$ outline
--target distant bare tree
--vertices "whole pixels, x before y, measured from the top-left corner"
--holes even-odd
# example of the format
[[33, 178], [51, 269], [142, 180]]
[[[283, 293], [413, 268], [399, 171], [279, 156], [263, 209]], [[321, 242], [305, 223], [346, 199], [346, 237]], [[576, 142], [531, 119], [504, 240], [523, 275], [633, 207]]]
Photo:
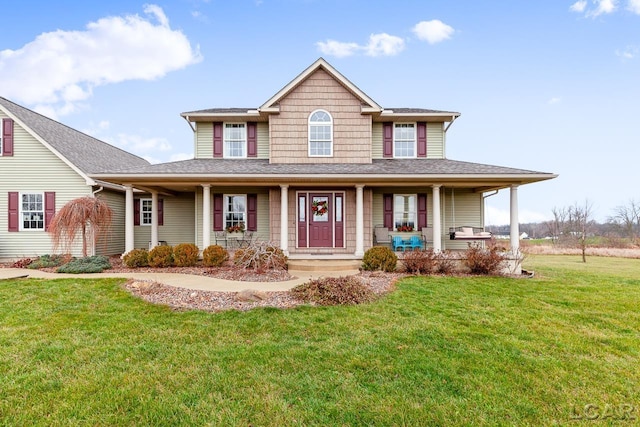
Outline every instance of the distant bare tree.
[[60, 245], [68, 253], [79, 233], [82, 239], [82, 253], [85, 258], [87, 255], [87, 241], [95, 242], [109, 231], [111, 225], [113, 213], [111, 209], [106, 202], [98, 198], [89, 196], [85, 196], [70, 201], [63, 206], [56, 214], [52, 220], [48, 230], [52, 235], [54, 253]]
[[552, 209], [553, 219], [546, 222], [547, 228], [547, 233], [551, 236], [553, 244], [560, 242], [560, 239], [564, 237], [566, 226], [567, 219], [568, 215], [568, 208], [559, 208], [555, 207]]
[[581, 249], [582, 256], [582, 260], [586, 263], [587, 236], [593, 226], [594, 222], [592, 218], [593, 212], [592, 204], [586, 199], [583, 205], [579, 205], [577, 202], [568, 208], [568, 212], [567, 225], [569, 233], [573, 238], [577, 240], [578, 247]]
[[640, 230], [640, 202], [631, 199], [626, 205], [617, 206], [614, 210], [614, 215], [608, 221], [614, 224], [621, 230], [623, 236], [629, 238], [634, 243]]

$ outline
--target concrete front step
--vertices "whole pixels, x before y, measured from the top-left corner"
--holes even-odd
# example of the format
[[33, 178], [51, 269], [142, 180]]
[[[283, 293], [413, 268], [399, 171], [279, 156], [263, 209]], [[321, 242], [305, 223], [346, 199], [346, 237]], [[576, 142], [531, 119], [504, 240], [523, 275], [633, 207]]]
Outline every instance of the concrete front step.
[[289, 271], [324, 272], [341, 272], [350, 273], [357, 272], [361, 265], [361, 260], [320, 260], [298, 259], [289, 259], [288, 266]]

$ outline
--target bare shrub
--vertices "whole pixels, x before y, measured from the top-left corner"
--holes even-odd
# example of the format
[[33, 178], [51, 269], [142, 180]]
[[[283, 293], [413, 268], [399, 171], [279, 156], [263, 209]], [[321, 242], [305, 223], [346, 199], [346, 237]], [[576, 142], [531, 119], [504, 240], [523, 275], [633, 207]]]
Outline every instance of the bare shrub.
[[452, 252], [448, 250], [436, 253], [436, 262], [435, 272], [440, 274], [447, 275], [452, 274], [456, 269], [457, 260], [454, 257]]
[[375, 300], [376, 296], [374, 292], [370, 289], [357, 278], [353, 276], [345, 276], [347, 277], [327, 278], [322, 278], [310, 281], [296, 287], [291, 290], [293, 296], [305, 302], [326, 306], [335, 305], [352, 305], [364, 303]]
[[149, 264], [149, 252], [145, 249], [133, 249], [125, 254], [123, 257], [123, 262], [126, 266], [130, 268], [147, 267]]
[[408, 273], [427, 274], [431, 274], [437, 267], [438, 262], [437, 259], [437, 255], [431, 247], [425, 250], [419, 250], [407, 252], [404, 255], [402, 259], [405, 269]]
[[506, 257], [500, 252], [500, 248], [496, 245], [491, 245], [487, 248], [482, 248], [481, 244], [474, 243], [470, 243], [468, 248], [465, 252], [465, 258], [464, 263], [469, 269], [472, 274], [478, 274], [487, 275], [498, 274], [506, 261]]
[[12, 263], [11, 267], [14, 268], [27, 268], [34, 260], [30, 258], [22, 258]]
[[195, 244], [189, 243], [182, 243], [175, 246], [173, 250], [173, 261], [175, 266], [180, 267], [189, 267], [194, 266], [197, 264], [199, 256], [199, 248]]
[[257, 241], [245, 248], [238, 249], [234, 254], [234, 264], [246, 269], [252, 269], [258, 271], [263, 271], [268, 269], [283, 270], [287, 270], [287, 258], [279, 247], [269, 242], [263, 241]]
[[203, 264], [208, 267], [220, 267], [229, 259], [229, 255], [228, 251], [224, 248], [218, 245], [209, 245], [203, 252]]
[[363, 261], [362, 268], [367, 271], [374, 271], [379, 270], [387, 272], [392, 272], [396, 269], [397, 261], [397, 256], [390, 248], [382, 246], [374, 246], [366, 251], [363, 257]]
[[149, 253], [149, 266], [162, 268], [169, 267], [173, 265], [173, 247], [165, 245], [161, 245], [153, 248]]

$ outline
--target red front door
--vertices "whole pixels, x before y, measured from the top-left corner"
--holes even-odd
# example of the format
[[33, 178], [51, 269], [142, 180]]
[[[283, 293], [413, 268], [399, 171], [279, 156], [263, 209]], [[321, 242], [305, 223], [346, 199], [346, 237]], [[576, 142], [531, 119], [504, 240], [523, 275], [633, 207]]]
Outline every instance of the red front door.
[[309, 193], [309, 208], [309, 247], [333, 247], [333, 218], [332, 193]]

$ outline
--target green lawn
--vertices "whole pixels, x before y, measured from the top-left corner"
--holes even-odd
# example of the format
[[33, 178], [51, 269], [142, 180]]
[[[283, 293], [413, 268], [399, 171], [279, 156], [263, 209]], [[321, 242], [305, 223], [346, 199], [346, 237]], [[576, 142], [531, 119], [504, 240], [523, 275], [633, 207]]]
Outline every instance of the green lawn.
[[284, 311], [273, 309], [222, 313], [176, 312], [132, 298], [119, 287], [121, 280], [26, 280], [0, 281], [0, 425], [374, 425], [529, 425], [571, 424], [576, 417], [640, 418], [640, 260], [589, 257], [586, 265], [576, 256], [530, 256], [524, 267], [535, 271], [534, 279], [482, 278], [408, 278], [399, 283], [398, 290], [375, 304], [356, 307], [304, 308]]

